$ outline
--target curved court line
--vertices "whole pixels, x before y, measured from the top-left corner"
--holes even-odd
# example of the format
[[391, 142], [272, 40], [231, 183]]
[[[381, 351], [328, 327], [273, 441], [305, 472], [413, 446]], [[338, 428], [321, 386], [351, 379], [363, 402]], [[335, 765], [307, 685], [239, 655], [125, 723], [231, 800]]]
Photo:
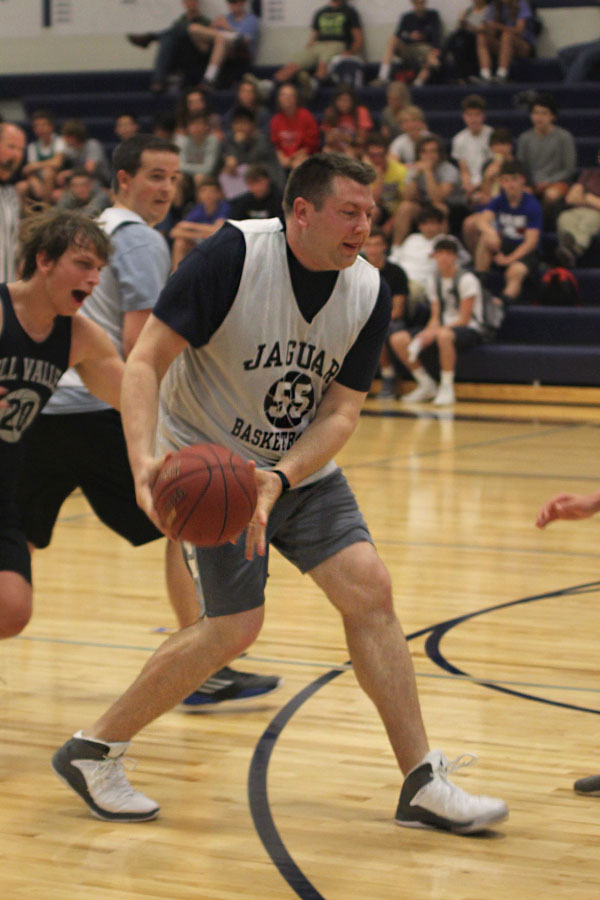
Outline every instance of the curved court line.
[[[248, 797], [251, 814], [256, 831], [267, 853], [286, 882], [301, 900], [326, 900], [298, 866], [287, 849], [277, 829], [270, 807], [267, 782], [268, 768], [275, 745], [283, 730], [300, 707], [323, 687], [348, 669], [336, 668], [322, 675], [303, 689], [285, 705], [273, 719], [258, 741], [250, 765], [248, 777]], [[490, 612], [548, 598], [592, 592], [600, 588], [600, 580], [495, 605], [421, 629], [406, 636], [407, 641], [427, 635], [426, 647], [428, 654], [434, 663], [452, 674], [466, 678], [475, 683], [522, 698], [556, 706], [600, 715], [600, 710], [554, 701], [517, 691], [470, 676], [453, 665], [439, 652], [439, 645], [442, 638], [448, 631], [465, 621]]]
[[600, 715], [600, 709], [587, 707], [546, 698], [533, 694], [515, 690], [500, 684], [473, 676], [457, 667], [444, 656], [440, 649], [441, 640], [447, 632], [466, 621], [490, 612], [549, 598], [591, 592], [600, 589], [600, 582], [596, 581], [572, 587], [499, 604], [440, 623], [429, 630], [429, 636], [425, 643], [425, 649], [430, 659], [440, 668], [455, 675], [466, 676], [472, 682], [493, 690], [513, 696], [561, 708]]

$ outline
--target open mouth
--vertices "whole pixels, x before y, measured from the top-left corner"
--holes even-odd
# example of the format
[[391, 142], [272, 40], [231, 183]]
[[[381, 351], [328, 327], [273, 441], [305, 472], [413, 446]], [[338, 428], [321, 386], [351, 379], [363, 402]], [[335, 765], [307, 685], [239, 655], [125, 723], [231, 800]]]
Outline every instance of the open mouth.
[[72, 290], [72, 297], [78, 305], [82, 304], [88, 295], [85, 291], [77, 289]]

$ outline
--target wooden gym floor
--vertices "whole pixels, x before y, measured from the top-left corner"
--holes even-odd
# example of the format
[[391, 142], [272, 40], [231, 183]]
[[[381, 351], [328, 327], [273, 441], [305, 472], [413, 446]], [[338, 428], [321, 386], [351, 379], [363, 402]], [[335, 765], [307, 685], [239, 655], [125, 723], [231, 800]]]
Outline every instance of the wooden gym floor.
[[24, 635], [3, 643], [0, 658], [0, 743], [2, 900], [39, 897], [45, 900], [293, 900], [527, 900], [538, 897], [589, 900], [600, 895], [600, 800], [574, 795], [573, 778], [600, 771], [600, 683], [597, 648], [600, 637], [599, 520], [555, 524], [542, 534], [532, 525], [540, 503], [562, 488], [586, 492], [600, 484], [600, 408], [597, 393], [495, 392], [493, 403], [465, 385], [454, 410], [435, 413], [429, 405], [407, 411], [397, 402], [370, 400], [356, 435], [339, 459], [357, 494], [378, 547], [393, 576], [399, 613], [410, 642], [431, 743], [452, 758], [466, 751], [479, 754], [478, 764], [453, 776], [466, 789], [500, 795], [510, 803], [511, 817], [493, 832], [470, 838], [395, 827], [393, 820], [400, 780], [379, 719], [349, 670], [339, 621], [312, 583], [273, 553], [266, 628], [239, 668], [283, 675], [286, 683], [276, 695], [242, 709], [192, 716], [173, 711], [154, 723], [131, 746], [138, 765], [131, 781], [162, 804], [162, 815], [154, 823], [115, 825], [92, 819], [80, 800], [58, 781], [48, 765], [51, 754], [74, 730], [86, 727], [130, 681], [173, 623], [163, 587], [161, 545], [134, 550], [99, 524], [80, 495], [66, 503], [52, 546], [35, 559], [36, 611]]

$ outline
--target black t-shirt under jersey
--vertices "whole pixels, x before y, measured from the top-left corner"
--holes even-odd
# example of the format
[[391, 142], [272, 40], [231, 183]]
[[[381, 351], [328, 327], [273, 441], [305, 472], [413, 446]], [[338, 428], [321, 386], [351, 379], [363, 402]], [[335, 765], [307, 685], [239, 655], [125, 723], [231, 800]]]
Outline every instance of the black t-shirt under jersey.
[[[206, 344], [224, 321], [238, 292], [245, 258], [246, 248], [244, 236], [239, 228], [227, 223], [214, 235], [200, 244], [186, 256], [163, 290], [153, 311], [155, 315], [196, 348]], [[363, 392], [369, 389], [376, 370], [391, 314], [391, 298], [387, 283], [381, 278], [379, 294], [371, 315], [344, 360], [335, 380], [347, 388]], [[312, 271], [303, 267], [286, 244], [292, 286], [300, 312], [306, 321], [310, 322], [329, 299], [339, 275], [338, 271]]]

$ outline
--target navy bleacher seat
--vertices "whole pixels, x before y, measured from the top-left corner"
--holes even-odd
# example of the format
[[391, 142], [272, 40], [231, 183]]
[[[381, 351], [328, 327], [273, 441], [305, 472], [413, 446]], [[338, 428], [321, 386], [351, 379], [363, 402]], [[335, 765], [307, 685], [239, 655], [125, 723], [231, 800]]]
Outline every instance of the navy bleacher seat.
[[456, 377], [458, 381], [468, 381], [498, 383], [538, 383], [554, 385], [600, 386], [600, 345], [596, 337], [600, 332], [600, 308], [511, 306], [507, 311], [506, 317], [495, 342], [482, 345], [460, 356], [457, 364]]

